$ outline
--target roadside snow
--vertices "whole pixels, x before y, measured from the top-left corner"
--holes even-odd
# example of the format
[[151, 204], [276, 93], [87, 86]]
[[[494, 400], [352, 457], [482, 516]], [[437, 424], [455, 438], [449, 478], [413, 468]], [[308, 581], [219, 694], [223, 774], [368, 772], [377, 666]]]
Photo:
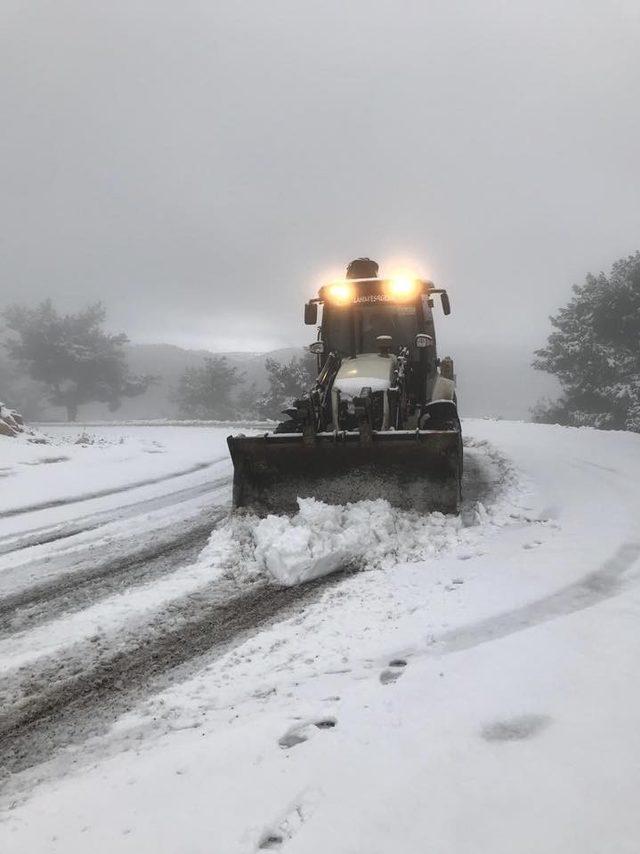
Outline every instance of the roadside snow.
[[[219, 427], [229, 430], [237, 429], [265, 431], [273, 429], [279, 422], [275, 420], [257, 420], [187, 419], [135, 419], [131, 420], [122, 420], [110, 421], [106, 420], [86, 421], [82, 422], [83, 429], [97, 427], [115, 427], [119, 429], [131, 427], [147, 427], [152, 428], [172, 426], [177, 427]], [[46, 428], [61, 429], [74, 429], [74, 425], [61, 422], [42, 422], [37, 426]]]
[[13, 533], [21, 527], [17, 517], [62, 507], [57, 514], [51, 513], [50, 518], [60, 520], [74, 514], [64, 510], [64, 505], [92, 498], [107, 498], [102, 506], [119, 506], [123, 500], [122, 493], [134, 488], [149, 487], [149, 494], [163, 494], [165, 479], [203, 470], [218, 462], [226, 462], [228, 458], [226, 439], [230, 429], [222, 427], [155, 427], [115, 426], [86, 428], [82, 425], [48, 425], [41, 429], [49, 444], [31, 444], [22, 437], [0, 437], [0, 534]]

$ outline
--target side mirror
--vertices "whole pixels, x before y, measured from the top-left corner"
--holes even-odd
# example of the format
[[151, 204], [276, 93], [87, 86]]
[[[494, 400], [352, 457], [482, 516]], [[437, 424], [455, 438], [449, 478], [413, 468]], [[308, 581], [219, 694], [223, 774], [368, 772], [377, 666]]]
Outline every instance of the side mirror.
[[[308, 346], [308, 351], [314, 355], [320, 355], [324, 354], [324, 341], [317, 341]], [[314, 308], [318, 308], [315, 306], [314, 304]]]
[[441, 301], [444, 315], [449, 315], [451, 312], [451, 307], [449, 297], [447, 292], [443, 291], [441, 294]]
[[307, 325], [316, 325], [317, 321], [318, 311], [318, 307], [316, 302], [306, 302], [304, 310], [304, 323]]
[[421, 349], [426, 348], [433, 345], [433, 340], [432, 336], [426, 333], [418, 333], [415, 339], [415, 343], [416, 347]]

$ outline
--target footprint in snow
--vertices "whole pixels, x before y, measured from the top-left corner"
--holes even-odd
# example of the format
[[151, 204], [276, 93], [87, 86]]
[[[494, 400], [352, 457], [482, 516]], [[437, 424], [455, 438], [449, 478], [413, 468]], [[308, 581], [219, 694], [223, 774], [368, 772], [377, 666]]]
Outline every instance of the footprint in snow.
[[482, 727], [481, 735], [486, 741], [495, 742], [518, 741], [527, 739], [536, 735], [549, 725], [551, 719], [548, 715], [528, 714], [508, 719], [495, 721]]
[[280, 848], [284, 842], [284, 838], [280, 833], [274, 832], [268, 832], [261, 840], [258, 846], [258, 850], [270, 850]]
[[270, 850], [278, 850], [299, 831], [303, 824], [310, 819], [314, 812], [320, 796], [317, 791], [309, 790], [271, 827], [265, 830], [257, 844], [257, 851]]
[[390, 684], [398, 680], [402, 674], [403, 670], [406, 666], [407, 662], [403, 659], [392, 659], [389, 663], [387, 668], [381, 672], [379, 679], [383, 685]]
[[279, 746], [286, 749], [296, 746], [308, 740], [313, 734], [315, 729], [324, 730], [331, 729], [335, 727], [337, 723], [336, 719], [331, 717], [327, 717], [317, 720], [308, 721], [292, 726], [278, 741]]

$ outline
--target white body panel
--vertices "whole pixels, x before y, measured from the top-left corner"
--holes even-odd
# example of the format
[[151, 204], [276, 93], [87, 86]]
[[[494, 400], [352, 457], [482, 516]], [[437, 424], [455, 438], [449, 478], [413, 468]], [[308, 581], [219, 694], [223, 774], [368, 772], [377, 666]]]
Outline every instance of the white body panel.
[[439, 373], [434, 384], [431, 397], [432, 401], [439, 400], [453, 400], [455, 392], [455, 381], [444, 377], [443, 378]]
[[385, 356], [375, 353], [366, 353], [343, 361], [335, 377], [333, 388], [344, 397], [351, 397], [358, 396], [363, 388], [368, 387], [374, 392], [387, 390], [391, 385], [394, 369], [396, 365], [396, 357], [392, 355]]

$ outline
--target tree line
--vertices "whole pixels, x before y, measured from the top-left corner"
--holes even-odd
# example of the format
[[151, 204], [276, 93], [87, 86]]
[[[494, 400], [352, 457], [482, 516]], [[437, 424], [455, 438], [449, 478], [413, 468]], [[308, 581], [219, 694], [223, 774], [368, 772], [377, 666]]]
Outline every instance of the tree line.
[[283, 410], [290, 406], [292, 401], [310, 389], [315, 378], [315, 357], [292, 357], [288, 363], [283, 364], [267, 356], [265, 363], [268, 385], [266, 391], [259, 393], [254, 383], [246, 387], [244, 375], [239, 369], [229, 363], [227, 357], [214, 355], [204, 358], [202, 366], [188, 368], [183, 372], [173, 396], [178, 410], [183, 416], [196, 419], [215, 419], [252, 418], [279, 419]]
[[[129, 339], [124, 333], [111, 334], [105, 331], [106, 310], [100, 302], [74, 314], [60, 314], [49, 299], [34, 308], [16, 305], [10, 307], [2, 314], [8, 333], [4, 345], [12, 361], [41, 387], [43, 396], [50, 405], [64, 408], [68, 421], [76, 421], [81, 405], [94, 402], [105, 402], [111, 412], [117, 411], [123, 399], [143, 394], [159, 378], [150, 374], [136, 375], [128, 367], [125, 347]], [[311, 386], [315, 373], [315, 361], [311, 356], [293, 357], [287, 365], [266, 358], [267, 388], [260, 392], [254, 384], [247, 386], [243, 373], [224, 356], [213, 355], [204, 358], [201, 365], [184, 369], [171, 396], [178, 417], [194, 419], [279, 418], [282, 409]]]
[[[541, 402], [531, 411], [534, 421], [640, 432], [640, 251], [614, 263], [609, 274], [587, 275], [584, 284], [573, 286], [573, 298], [550, 319], [552, 330], [545, 346], [536, 351], [533, 366], [557, 377], [563, 392], [558, 400]], [[13, 305], [3, 313], [9, 336], [5, 344], [11, 358], [41, 385], [50, 404], [65, 408], [69, 420], [74, 421], [82, 404], [97, 401], [106, 402], [111, 412], [117, 410], [123, 398], [143, 394], [157, 378], [150, 375], [134, 375], [129, 371], [124, 348], [129, 339], [123, 333], [111, 334], [104, 331], [105, 309], [99, 302], [75, 314], [60, 315], [49, 300], [34, 308]], [[200, 365], [184, 370], [172, 395], [178, 417], [198, 419], [279, 418], [283, 409], [311, 387], [315, 374], [315, 359], [308, 355], [285, 364], [266, 358], [267, 388], [263, 392], [246, 383], [244, 375], [223, 356], [210, 355]]]

